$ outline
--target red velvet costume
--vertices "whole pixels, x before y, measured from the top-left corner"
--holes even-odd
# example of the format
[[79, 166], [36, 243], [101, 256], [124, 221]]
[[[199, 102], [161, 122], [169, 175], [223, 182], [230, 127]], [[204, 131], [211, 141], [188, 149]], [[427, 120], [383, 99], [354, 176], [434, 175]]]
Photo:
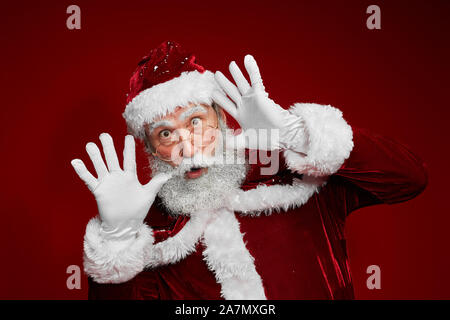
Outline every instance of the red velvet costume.
[[[89, 297], [93, 299], [293, 299], [339, 299], [354, 298], [343, 231], [346, 217], [351, 212], [361, 207], [381, 203], [395, 203], [413, 198], [425, 188], [427, 176], [422, 162], [403, 146], [388, 139], [351, 127], [344, 119], [341, 111], [331, 106], [308, 103], [296, 103], [289, 110], [289, 118], [298, 130], [288, 145], [284, 145], [279, 153], [282, 162], [276, 175], [263, 175], [259, 165], [253, 165], [241, 187], [223, 193], [223, 203], [176, 218], [168, 216], [158, 201], [153, 204], [145, 222], [131, 239], [111, 240], [103, 235], [100, 218], [93, 218], [87, 225], [84, 244], [84, 270], [91, 277]], [[163, 43], [143, 58], [130, 81], [130, 93], [124, 115], [130, 133], [137, 138], [144, 138], [143, 126], [159, 116], [163, 116], [188, 103], [212, 105], [214, 92], [220, 90], [213, 74], [195, 62], [195, 56], [184, 52], [178, 44], [169, 41]]]
[[[276, 212], [266, 215], [250, 216], [235, 212], [247, 249], [253, 257], [257, 273], [261, 276], [265, 294], [268, 299], [353, 299], [353, 291], [343, 230], [346, 216], [361, 207], [383, 203], [392, 204], [412, 199], [424, 189], [427, 183], [427, 175], [423, 162], [403, 145], [362, 129], [352, 128], [354, 146], [349, 157], [336, 172], [328, 176], [327, 182], [302, 205], [287, 211]], [[90, 278], [89, 299], [221, 299], [221, 287], [205, 261], [202, 242], [198, 242], [196, 251], [178, 262], [144, 270], [128, 281], [121, 283], [97, 283]], [[188, 221], [189, 217], [170, 218], [155, 202], [145, 221], [153, 228], [155, 243], [176, 235]], [[253, 166], [242, 189], [249, 190], [262, 185], [286, 185], [302, 176], [283, 163], [276, 176], [260, 176], [258, 166]]]

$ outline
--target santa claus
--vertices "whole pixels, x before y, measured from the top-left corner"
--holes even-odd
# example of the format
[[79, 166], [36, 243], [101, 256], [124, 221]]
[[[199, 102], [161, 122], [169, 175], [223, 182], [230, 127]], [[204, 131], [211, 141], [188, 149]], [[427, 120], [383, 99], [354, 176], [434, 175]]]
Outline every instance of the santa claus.
[[[351, 126], [344, 120], [342, 112], [332, 106], [309, 103], [296, 103], [287, 111], [269, 98], [263, 84], [257, 64], [249, 54], [243, 59], [250, 83], [234, 61], [229, 67], [234, 83], [219, 72], [213, 73], [196, 63], [194, 55], [185, 52], [175, 42], [164, 42], [140, 62], [130, 81], [130, 91], [124, 115], [131, 135], [126, 136], [122, 169], [119, 163], [111, 136], [105, 133], [100, 136], [106, 165], [95, 143], [88, 143], [86, 149], [98, 175], [94, 177], [79, 159], [71, 161], [74, 169], [94, 195], [98, 205], [99, 214], [87, 224], [84, 243], [84, 269], [89, 277], [89, 298], [96, 299], [344, 299], [354, 297], [343, 230], [346, 216], [361, 207], [383, 203], [391, 204], [412, 199], [424, 189], [428, 181], [423, 162], [404, 146], [391, 140]], [[136, 170], [134, 137], [144, 141], [152, 172], [152, 179], [145, 185], [139, 183]], [[240, 124], [240, 132], [229, 133], [224, 110]]]

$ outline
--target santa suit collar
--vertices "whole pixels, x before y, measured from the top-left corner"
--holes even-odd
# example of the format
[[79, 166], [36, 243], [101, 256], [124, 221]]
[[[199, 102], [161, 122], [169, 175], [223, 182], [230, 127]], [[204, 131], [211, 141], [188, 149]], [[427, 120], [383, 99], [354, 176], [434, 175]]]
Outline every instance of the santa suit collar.
[[202, 243], [204, 247], [203, 253], [204, 259], [210, 271], [214, 273], [217, 282], [221, 284], [221, 294], [226, 299], [266, 299], [262, 280], [255, 267], [254, 258], [246, 247], [236, 214], [257, 216], [263, 213], [267, 215], [273, 212], [286, 211], [300, 206], [307, 202], [324, 181], [317, 179], [306, 179], [301, 175], [294, 174], [286, 169], [282, 169], [276, 176], [263, 176], [251, 171], [241, 188], [227, 197], [227, 201], [222, 208], [193, 213], [190, 217], [182, 216], [175, 218], [167, 216], [169, 224], [173, 226], [165, 240], [158, 236], [158, 232], [154, 230], [155, 239], [160, 241], [154, 245], [149, 253], [151, 263], [148, 267], [153, 267], [178, 262], [196, 250], [198, 243]]

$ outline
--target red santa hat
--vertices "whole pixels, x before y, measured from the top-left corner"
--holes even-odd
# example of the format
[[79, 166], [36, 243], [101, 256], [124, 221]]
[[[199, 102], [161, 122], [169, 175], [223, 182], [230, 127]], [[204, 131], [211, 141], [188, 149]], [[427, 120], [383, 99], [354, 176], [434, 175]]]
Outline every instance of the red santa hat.
[[199, 103], [212, 104], [212, 91], [220, 90], [214, 78], [214, 74], [195, 62], [196, 58], [193, 54], [185, 52], [177, 43], [170, 41], [165, 41], [141, 60], [138, 65], [130, 80], [130, 91], [127, 97], [127, 104], [123, 116], [126, 120], [129, 132], [137, 138], [144, 138], [144, 124], [152, 122], [156, 117], [164, 116], [173, 111], [178, 106], [185, 106], [189, 103]]

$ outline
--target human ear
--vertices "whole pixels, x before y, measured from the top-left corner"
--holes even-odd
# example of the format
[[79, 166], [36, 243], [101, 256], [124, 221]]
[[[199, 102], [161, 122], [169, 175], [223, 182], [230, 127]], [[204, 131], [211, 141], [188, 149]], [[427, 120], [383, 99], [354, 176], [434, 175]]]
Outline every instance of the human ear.
[[218, 111], [219, 115], [222, 120], [222, 121], [226, 123], [226, 115], [222, 108], [220, 107], [218, 107]]

